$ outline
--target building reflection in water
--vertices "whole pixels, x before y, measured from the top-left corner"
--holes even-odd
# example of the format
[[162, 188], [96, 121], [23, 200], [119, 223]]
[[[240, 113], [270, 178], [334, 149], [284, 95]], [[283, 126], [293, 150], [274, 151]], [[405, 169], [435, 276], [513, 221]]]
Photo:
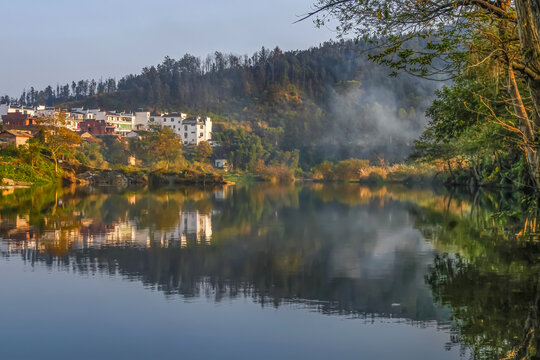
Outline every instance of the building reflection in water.
[[[76, 211], [72, 215], [76, 221], [69, 226], [41, 231], [34, 226], [30, 225], [28, 216], [17, 216], [13, 218], [0, 218], [0, 229], [2, 236], [0, 240], [0, 253], [7, 254], [19, 252], [26, 250], [44, 251], [63, 248], [67, 251], [71, 251], [108, 246], [149, 247], [153, 246], [166, 247], [178, 246], [182, 248], [199, 245], [210, 245], [212, 238], [212, 213], [203, 213], [198, 210], [179, 210], [174, 226], [162, 229], [157, 229], [146, 226], [141, 226], [136, 219], [129, 219], [107, 223], [98, 221], [93, 218], [81, 217]], [[131, 205], [135, 205], [134, 197], [129, 199]], [[44, 218], [43, 223], [49, 222]]]

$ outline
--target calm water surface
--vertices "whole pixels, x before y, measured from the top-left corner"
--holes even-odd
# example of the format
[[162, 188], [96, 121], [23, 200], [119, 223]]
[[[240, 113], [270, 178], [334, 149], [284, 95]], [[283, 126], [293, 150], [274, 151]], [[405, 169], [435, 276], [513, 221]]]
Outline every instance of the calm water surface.
[[311, 185], [284, 186], [253, 185], [208, 189], [47, 189], [6, 191], [0, 198], [0, 359], [396, 359], [499, 359], [513, 354], [533, 357], [538, 341], [536, 333], [540, 291], [540, 249], [536, 236], [536, 204], [513, 194], [463, 194], [399, 187], [369, 188], [358, 185]]

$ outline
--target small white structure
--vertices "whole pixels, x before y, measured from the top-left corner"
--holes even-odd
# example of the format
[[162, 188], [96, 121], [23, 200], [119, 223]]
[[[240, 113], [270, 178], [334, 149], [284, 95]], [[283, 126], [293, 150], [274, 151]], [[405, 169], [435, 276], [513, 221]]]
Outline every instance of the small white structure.
[[139, 139], [140, 137], [138, 133], [135, 131], [134, 130], [130, 131], [131, 132], [125, 134], [125, 138], [132, 139]]
[[228, 167], [228, 160], [226, 159], [215, 159], [214, 162], [214, 167], [220, 169], [227, 169]]

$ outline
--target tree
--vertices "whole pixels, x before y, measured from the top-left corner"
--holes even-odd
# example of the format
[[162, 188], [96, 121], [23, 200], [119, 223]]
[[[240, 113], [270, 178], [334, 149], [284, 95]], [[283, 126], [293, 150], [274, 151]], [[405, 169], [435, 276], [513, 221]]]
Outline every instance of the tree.
[[60, 158], [70, 157], [74, 158], [74, 152], [76, 145], [80, 144], [81, 140], [79, 135], [65, 127], [66, 121], [65, 113], [57, 112], [51, 117], [44, 117], [37, 120], [40, 125], [40, 129], [43, 135], [43, 139], [51, 158], [55, 165], [55, 172], [58, 173], [58, 162]]
[[33, 167], [37, 165], [42, 159], [43, 145], [34, 139], [30, 139], [27, 146], [23, 147], [21, 151], [22, 155], [26, 162], [30, 164]]
[[213, 154], [213, 150], [209, 142], [205, 141], [201, 141], [200, 143], [195, 146], [194, 153], [194, 159], [202, 163], [207, 161]]
[[182, 151], [182, 141], [172, 128], [165, 126], [161, 127], [158, 127], [151, 136], [149, 143], [150, 154], [155, 157], [156, 160], [165, 162], [165, 170], [168, 171], [171, 164], [178, 160], [183, 160]]
[[[482, 0], [444, 0], [440, 1], [378, 0], [373, 1], [357, 0], [318, 0], [313, 11], [304, 18], [318, 15], [316, 23], [321, 26], [330, 18], [336, 18], [339, 23], [338, 30], [341, 35], [352, 33], [359, 37], [369, 38], [379, 46], [379, 51], [370, 55], [373, 60], [391, 67], [395, 72], [403, 70], [420, 76], [440, 78], [444, 74], [451, 76], [481, 64], [490, 64], [493, 70], [502, 69], [506, 75], [508, 92], [511, 99], [515, 118], [519, 121], [525, 155], [528, 163], [530, 177], [536, 188], [540, 188], [540, 145], [538, 139], [540, 93], [540, 0], [504, 0], [500, 1]], [[519, 81], [526, 81], [531, 99], [530, 111], [519, 88]], [[416, 51], [410, 46], [413, 41], [423, 43], [421, 51]]]

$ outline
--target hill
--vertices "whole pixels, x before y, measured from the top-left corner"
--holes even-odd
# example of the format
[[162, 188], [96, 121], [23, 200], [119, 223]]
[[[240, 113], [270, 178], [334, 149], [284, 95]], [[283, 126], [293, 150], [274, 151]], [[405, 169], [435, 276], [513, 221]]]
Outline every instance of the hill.
[[103, 81], [83, 80], [38, 91], [32, 88], [21, 95], [18, 101], [27, 104], [45, 103], [51, 105], [97, 107], [127, 111], [143, 108], [153, 111], [178, 111], [209, 114], [216, 123], [215, 138], [230, 145], [230, 151], [241, 151], [233, 146], [235, 136], [255, 144], [253, 148], [244, 151], [256, 152], [257, 156], [267, 161], [285, 152], [298, 153], [300, 165], [305, 169], [323, 160], [340, 160], [351, 156], [377, 160], [399, 161], [408, 155], [413, 142], [421, 133], [426, 123], [424, 113], [432, 99], [434, 90], [440, 84], [406, 75], [389, 77], [389, 70], [368, 60], [371, 51], [369, 42], [340, 41], [327, 43], [305, 50], [287, 51], [262, 49], [251, 56], [241, 56], [216, 52], [203, 59], [187, 54], [179, 60], [166, 57], [160, 65], [143, 68], [140, 74], [127, 75], [119, 80], [107, 79]]

